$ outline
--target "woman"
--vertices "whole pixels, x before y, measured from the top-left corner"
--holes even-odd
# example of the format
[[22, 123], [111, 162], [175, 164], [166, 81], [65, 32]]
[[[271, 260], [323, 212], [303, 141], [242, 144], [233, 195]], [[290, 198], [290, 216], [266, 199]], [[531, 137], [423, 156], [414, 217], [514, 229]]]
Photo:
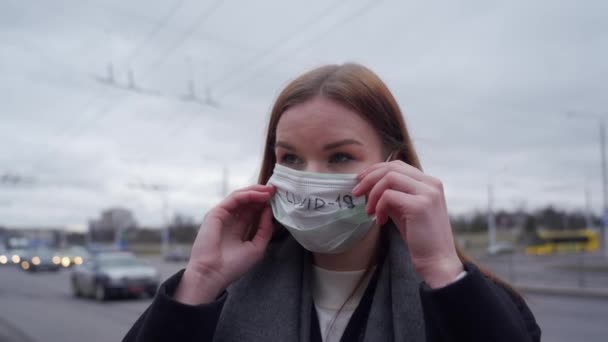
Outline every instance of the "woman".
[[540, 341], [540, 330], [522, 297], [503, 282], [480, 270], [455, 248], [441, 181], [423, 172], [396, 101], [383, 83], [374, 73], [360, 65], [325, 66], [311, 71], [294, 80], [282, 91], [272, 110], [258, 184], [235, 191], [207, 214], [194, 243], [189, 264], [161, 286], [155, 299], [126, 335], [125, 341], [494, 341]]

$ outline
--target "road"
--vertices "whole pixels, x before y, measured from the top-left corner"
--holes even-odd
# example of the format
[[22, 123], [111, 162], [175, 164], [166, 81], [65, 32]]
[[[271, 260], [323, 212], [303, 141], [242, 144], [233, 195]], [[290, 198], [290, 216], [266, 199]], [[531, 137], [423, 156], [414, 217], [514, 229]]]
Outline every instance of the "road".
[[488, 256], [482, 256], [474, 259], [482, 266], [486, 266], [493, 272], [507, 280], [512, 284], [541, 286], [593, 288], [608, 288], [608, 263], [602, 255], [594, 254], [539, 256], [531, 256], [519, 254], [509, 254], [511, 255]]
[[[88, 342], [120, 341], [133, 323], [149, 304], [150, 299], [137, 299], [100, 303], [84, 299], [76, 299], [71, 295], [69, 285], [69, 272], [31, 274], [23, 272], [13, 267], [0, 267], [0, 341], [31, 342], [45, 341], [80, 342], [84, 340]], [[527, 300], [543, 330], [543, 341], [552, 342], [579, 341], [593, 342], [606, 341], [608, 337], [608, 325], [605, 320], [608, 315], [608, 299], [598, 299], [536, 295], [528, 295]], [[181, 268], [181, 264], [164, 264], [156, 260], [152, 260], [165, 278]]]
[[[19, 333], [30, 338], [24, 341], [79, 342], [95, 342], [120, 341], [134, 322], [150, 303], [150, 299], [116, 300], [100, 303], [91, 300], [74, 298], [71, 293], [69, 283], [69, 270], [63, 270], [56, 273], [50, 272], [29, 274], [11, 266], [12, 267], [0, 267], [0, 341], [5, 341], [1, 331], [12, 330], [12, 334]], [[184, 266], [178, 264], [166, 264], [154, 261], [164, 279]]]

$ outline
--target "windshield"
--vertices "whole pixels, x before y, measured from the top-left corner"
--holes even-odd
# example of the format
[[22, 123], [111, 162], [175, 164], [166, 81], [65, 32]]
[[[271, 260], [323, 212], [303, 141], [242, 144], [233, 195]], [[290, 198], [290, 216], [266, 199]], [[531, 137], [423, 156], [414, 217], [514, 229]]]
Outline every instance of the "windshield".
[[88, 255], [88, 251], [84, 248], [80, 247], [72, 247], [65, 250], [65, 254], [76, 255], [80, 255], [80, 256], [84, 255]]
[[30, 251], [32, 252], [29, 253], [34, 256], [45, 257], [51, 257], [55, 255], [54, 251], [49, 249], [38, 249]]
[[144, 265], [144, 263], [140, 261], [133, 257], [109, 257], [105, 258], [98, 258], [98, 265], [103, 268], [114, 267], [135, 267]]

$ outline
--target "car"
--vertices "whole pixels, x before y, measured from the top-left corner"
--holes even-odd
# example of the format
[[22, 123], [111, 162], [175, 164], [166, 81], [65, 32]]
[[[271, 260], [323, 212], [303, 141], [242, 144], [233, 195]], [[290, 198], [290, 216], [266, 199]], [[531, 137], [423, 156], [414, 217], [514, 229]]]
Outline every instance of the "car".
[[0, 245], [0, 265], [6, 265], [10, 263], [10, 256], [6, 249], [3, 245]]
[[514, 253], [515, 251], [515, 247], [513, 244], [506, 242], [500, 242], [493, 245], [490, 245], [487, 249], [487, 253], [491, 255], [508, 254]]
[[189, 261], [189, 256], [190, 256], [188, 252], [182, 248], [174, 248], [170, 250], [164, 255], [164, 260], [170, 262], [185, 262]]
[[57, 251], [53, 250], [49, 248], [35, 248], [33, 249], [27, 250], [27, 252], [22, 255], [21, 260], [19, 264], [22, 270], [31, 272], [42, 271], [46, 270], [49, 271], [58, 271], [60, 268], [60, 258]]
[[132, 254], [128, 252], [106, 252], [93, 255], [81, 265], [77, 265], [71, 274], [70, 279], [73, 295], [76, 297], [91, 297], [101, 302], [113, 297], [136, 296], [147, 295], [153, 298], [159, 285], [160, 279], [158, 271], [154, 268]]
[[73, 246], [60, 252], [61, 262], [62, 267], [71, 267], [75, 265], [79, 265], [83, 264], [85, 260], [86, 260], [90, 257], [90, 253], [88, 252], [86, 248], [78, 246]]
[[25, 249], [8, 249], [6, 250], [6, 254], [5, 256], [7, 260], [6, 264], [20, 265], [21, 262], [27, 252]]

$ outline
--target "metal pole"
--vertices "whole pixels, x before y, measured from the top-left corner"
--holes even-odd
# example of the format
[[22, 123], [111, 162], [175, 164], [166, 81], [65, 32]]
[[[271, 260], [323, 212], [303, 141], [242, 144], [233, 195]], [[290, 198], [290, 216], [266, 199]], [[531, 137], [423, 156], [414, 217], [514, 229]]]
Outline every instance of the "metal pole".
[[590, 180], [586, 179], [585, 186], [585, 216], [586, 228], [589, 229], [593, 228], [592, 214], [591, 203], [591, 195], [589, 185], [589, 181]]
[[603, 246], [604, 256], [608, 258], [608, 236], [606, 224], [606, 219], [608, 215], [608, 184], [606, 168], [606, 150], [605, 127], [605, 120], [600, 118], [600, 142], [601, 162], [602, 182], [603, 198], [603, 202], [601, 222], [603, 238]]
[[222, 197], [226, 197], [228, 195], [229, 189], [229, 169], [227, 165], [224, 165], [222, 169], [222, 187], [221, 191], [222, 193]]
[[163, 256], [167, 254], [169, 249], [170, 237], [168, 217], [168, 201], [167, 196], [168, 196], [166, 192], [161, 192], [162, 206], [163, 219], [162, 220], [163, 224], [162, 231], [161, 252]]
[[488, 211], [487, 215], [488, 233], [488, 247], [496, 246], [496, 228], [495, 219], [493, 211], [493, 192], [492, 185], [491, 182], [488, 186]]

